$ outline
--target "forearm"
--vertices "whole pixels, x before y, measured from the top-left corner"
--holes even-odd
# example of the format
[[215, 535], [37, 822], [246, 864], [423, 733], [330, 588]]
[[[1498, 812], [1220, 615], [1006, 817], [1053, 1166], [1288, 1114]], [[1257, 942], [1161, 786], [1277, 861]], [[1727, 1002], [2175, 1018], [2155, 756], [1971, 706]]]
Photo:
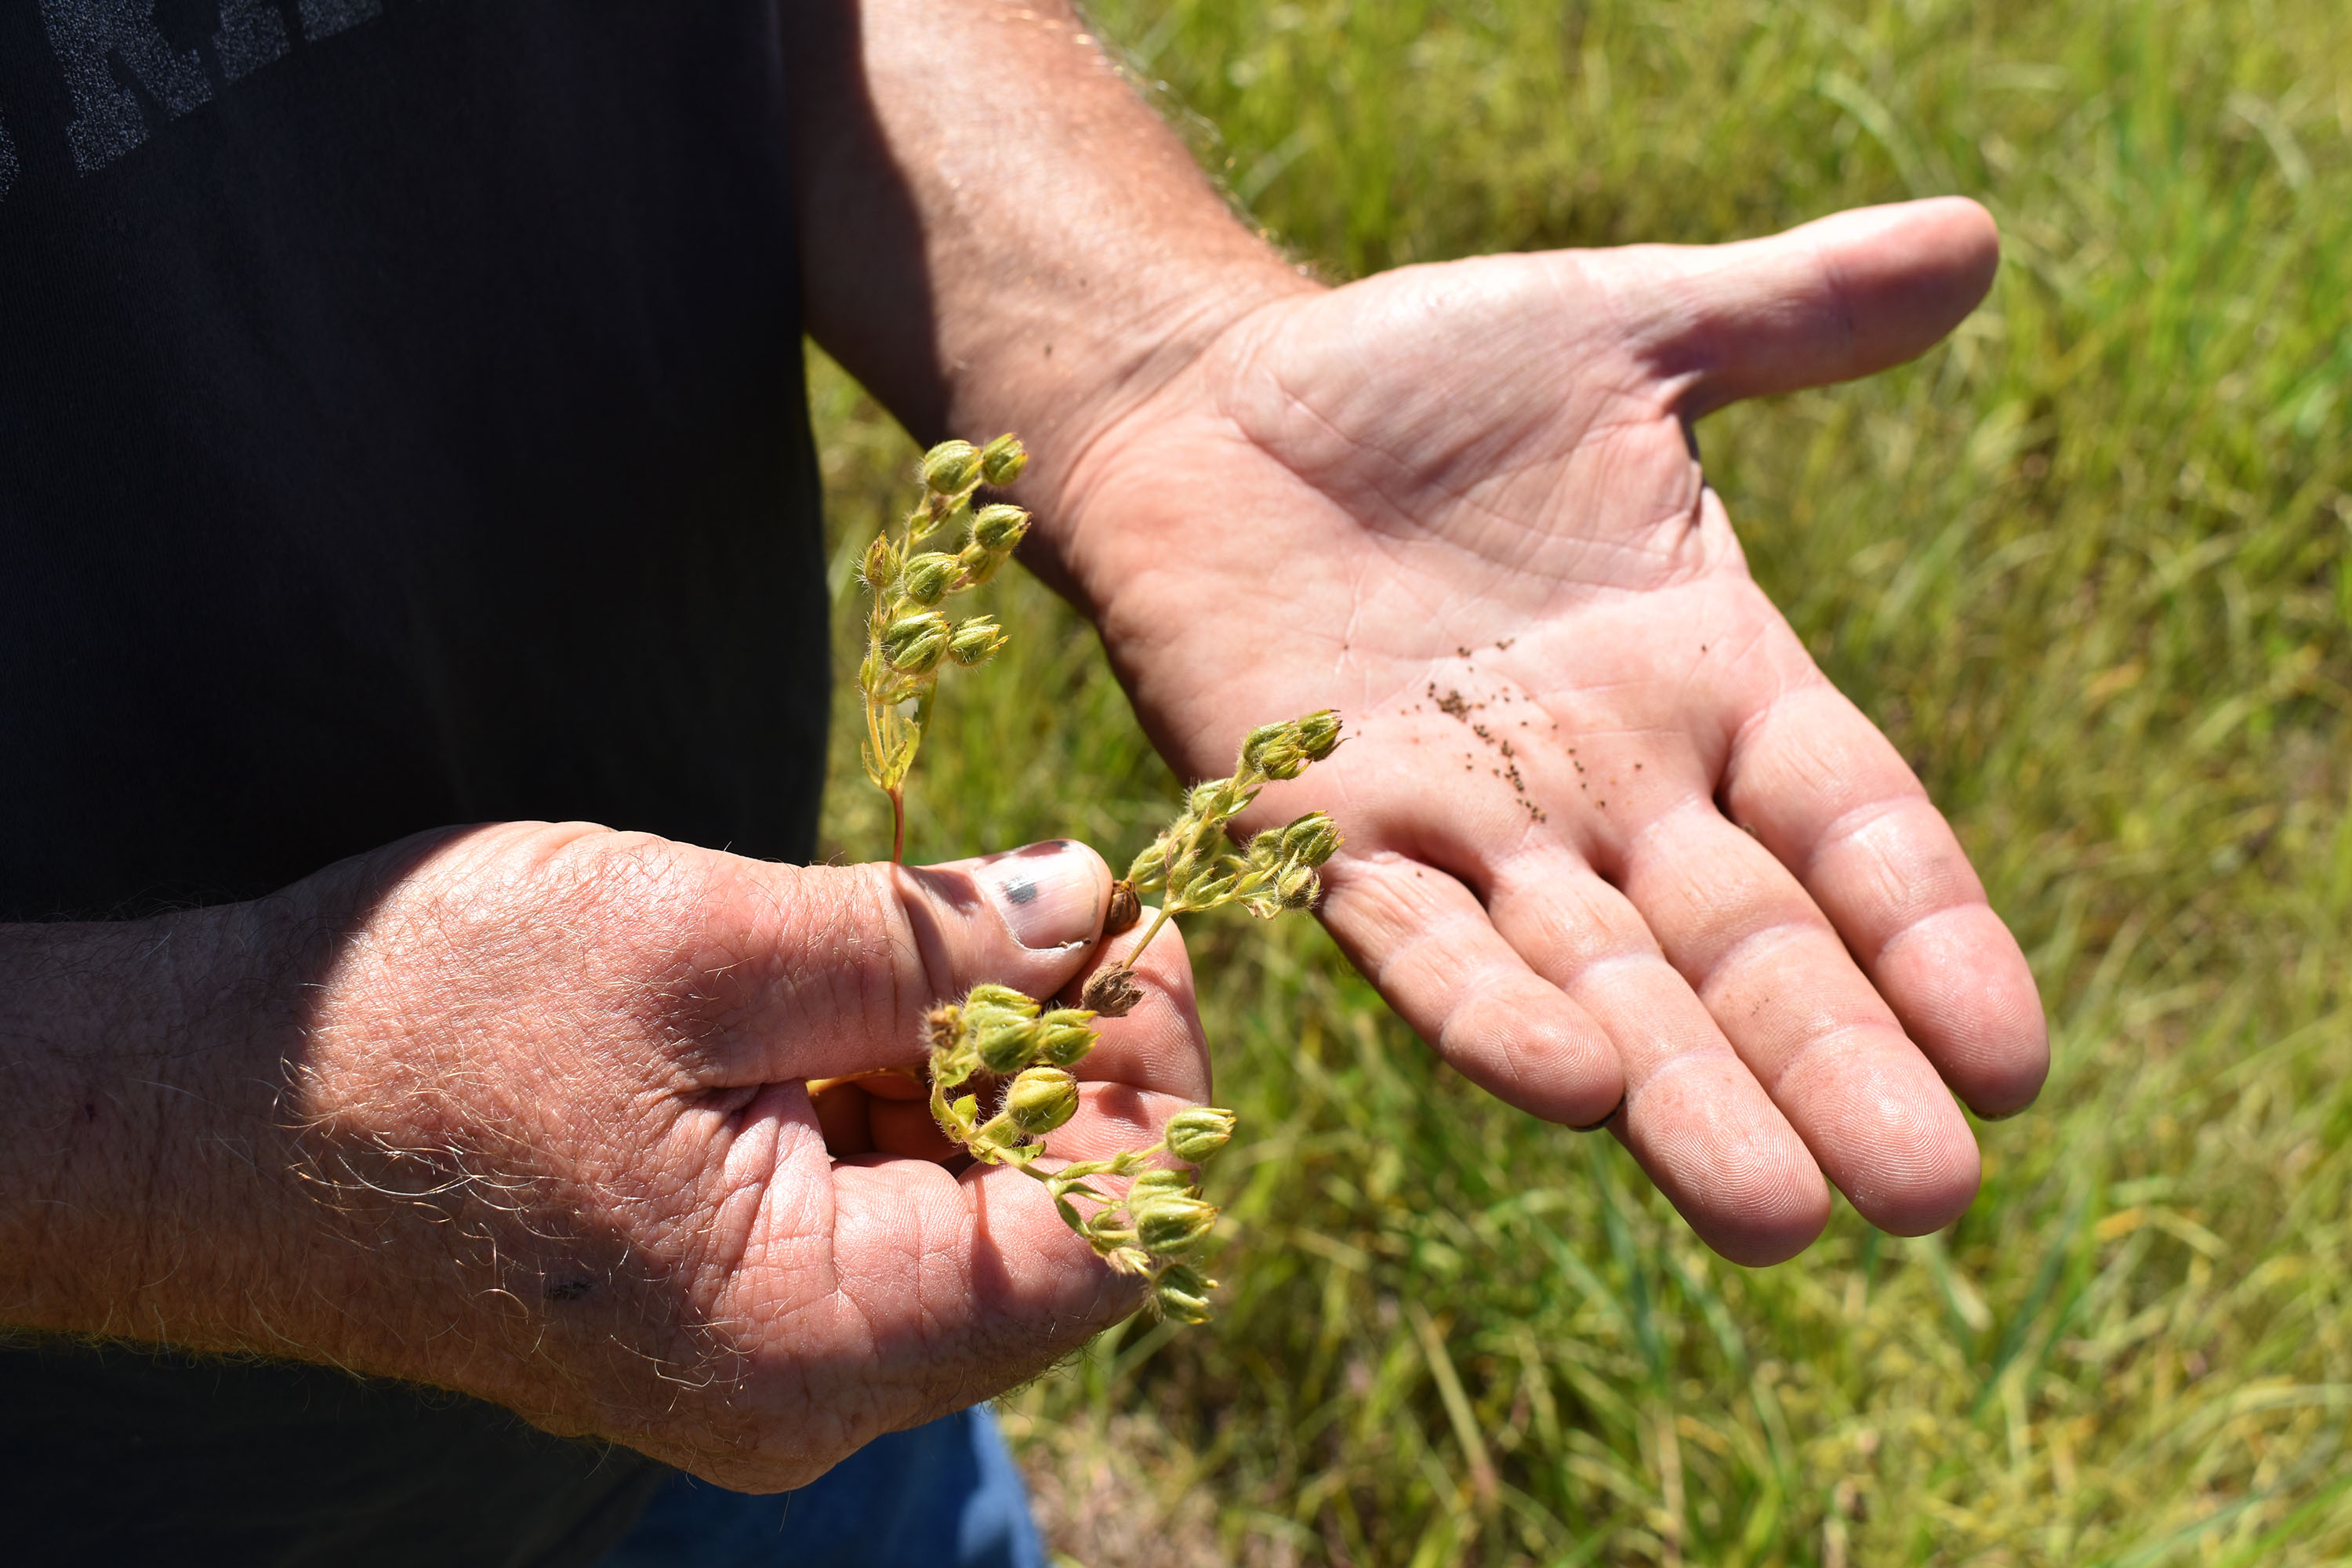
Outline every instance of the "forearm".
[[235, 1323], [236, 1280], [252, 1281], [274, 1272], [264, 1237], [276, 1227], [289, 1150], [276, 1121], [283, 1045], [299, 1031], [292, 1000], [295, 944], [261, 906], [243, 905], [119, 924], [24, 925], [0, 929], [0, 1318], [12, 1324], [223, 1347], [244, 1343], [256, 1325]]
[[481, 1285], [417, 1212], [371, 1189], [370, 1136], [350, 1136], [372, 1111], [396, 1128], [394, 1098], [322, 1061], [321, 1038], [349, 1030], [322, 1016], [331, 996], [346, 1016], [362, 1006], [340, 972], [364, 912], [363, 877], [345, 867], [267, 900], [133, 922], [0, 926], [0, 1326], [316, 1361], [487, 1393], [524, 1386], [523, 1358], [482, 1331]]
[[783, 8], [796, 111], [795, 178], [803, 233], [803, 293], [811, 331], [923, 438], [1018, 429], [1040, 457], [1024, 493], [1038, 500], [1050, 535], [1055, 483], [1071, 455], [1233, 320], [1265, 301], [1314, 287], [1230, 214], [1177, 139], [1131, 90], [1063, 0], [810, 0]]

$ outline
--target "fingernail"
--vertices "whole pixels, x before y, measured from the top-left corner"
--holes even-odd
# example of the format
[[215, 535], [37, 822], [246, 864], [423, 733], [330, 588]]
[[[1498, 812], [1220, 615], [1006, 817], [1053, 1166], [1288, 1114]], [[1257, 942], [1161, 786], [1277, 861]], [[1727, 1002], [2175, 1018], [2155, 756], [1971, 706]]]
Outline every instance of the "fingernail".
[[1085, 942], [1093, 937], [1102, 912], [1103, 879], [1097, 858], [1081, 846], [1061, 839], [989, 858], [975, 870], [975, 879], [992, 900], [1016, 941], [1031, 950], [1048, 951]]

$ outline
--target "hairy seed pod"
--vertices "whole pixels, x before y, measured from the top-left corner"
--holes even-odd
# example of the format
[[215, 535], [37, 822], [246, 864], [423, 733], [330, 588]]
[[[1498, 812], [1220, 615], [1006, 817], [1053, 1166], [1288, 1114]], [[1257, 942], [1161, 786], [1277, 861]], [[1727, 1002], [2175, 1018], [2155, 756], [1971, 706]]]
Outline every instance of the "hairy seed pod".
[[1333, 820], [1326, 813], [1315, 812], [1299, 817], [1282, 831], [1280, 842], [1282, 858], [1286, 861], [1318, 868], [1328, 862], [1343, 840]]
[[1135, 982], [1133, 970], [1123, 964], [1115, 964], [1097, 971], [1090, 976], [1082, 989], [1080, 1000], [1083, 1006], [1099, 1016], [1115, 1018], [1126, 1016], [1142, 1000], [1143, 991]]
[[1036, 1059], [1040, 1035], [1036, 1023], [1004, 1015], [992, 1015], [971, 1026], [971, 1042], [984, 1069], [999, 1076], [1010, 1076], [1028, 1067]]
[[1210, 1303], [1203, 1298], [1193, 1296], [1166, 1284], [1155, 1287], [1153, 1300], [1156, 1310], [1164, 1319], [1188, 1326], [1202, 1326], [1212, 1321]]
[[1297, 744], [1310, 762], [1321, 762], [1332, 754], [1341, 741], [1341, 716], [1335, 710], [1326, 710], [1300, 718], [1293, 726]]
[[961, 666], [972, 667], [985, 662], [1002, 649], [1009, 640], [1009, 637], [999, 625], [991, 618], [983, 616], [967, 620], [956, 627], [949, 645], [949, 653]]
[[1199, 1247], [1212, 1231], [1219, 1214], [1218, 1208], [1192, 1196], [1152, 1194], [1143, 1205], [1130, 1204], [1139, 1245], [1156, 1257], [1181, 1257]]
[[967, 542], [958, 553], [956, 559], [967, 583], [976, 586], [989, 583], [1010, 557], [1006, 554], [992, 553], [975, 542]]
[[1286, 731], [1274, 741], [1259, 748], [1256, 756], [1248, 765], [1267, 779], [1278, 782], [1295, 779], [1306, 770], [1309, 760]]
[[907, 598], [926, 608], [937, 605], [954, 584], [961, 571], [955, 555], [928, 551], [908, 561], [901, 574], [901, 587]]
[[936, 495], [953, 496], [971, 487], [979, 479], [981, 468], [980, 453], [968, 441], [950, 440], [933, 447], [922, 460], [922, 475], [926, 487]]
[[1237, 1120], [1233, 1110], [1202, 1106], [1178, 1112], [1168, 1123], [1167, 1141], [1171, 1153], [1188, 1163], [1198, 1164], [1213, 1156], [1228, 1143], [1234, 1133]]
[[952, 634], [947, 619], [935, 612], [925, 611], [899, 617], [883, 631], [880, 648], [886, 660], [895, 668], [908, 674], [924, 674], [934, 668], [948, 652]]
[[876, 538], [868, 546], [862, 559], [859, 571], [861, 579], [866, 588], [878, 595], [888, 591], [896, 581], [899, 570], [898, 554], [887, 531]]
[[1272, 723], [1254, 729], [1244, 738], [1240, 753], [1241, 765], [1244, 770], [1265, 772], [1265, 757], [1270, 752], [1295, 747], [1294, 727], [1287, 723]]
[[1129, 1189], [1128, 1199], [1130, 1205], [1149, 1203], [1163, 1197], [1194, 1197], [1198, 1195], [1192, 1178], [1186, 1172], [1163, 1168], [1154, 1168], [1144, 1172], [1135, 1178]]
[[1131, 864], [1125, 880], [1139, 896], [1164, 884], [1169, 846], [1164, 835], [1142, 850]]
[[1191, 1265], [1176, 1264], [1162, 1271], [1154, 1285], [1154, 1303], [1163, 1315], [1177, 1321], [1191, 1324], [1205, 1323], [1210, 1318], [1209, 1294], [1216, 1285]]
[[1276, 828], [1265, 830], [1254, 836], [1246, 847], [1245, 858], [1250, 867], [1271, 872], [1278, 869], [1286, 860], [1284, 830]]
[[1064, 1068], [1076, 1064], [1090, 1052], [1100, 1037], [1091, 1026], [1093, 1012], [1081, 1009], [1056, 1009], [1043, 1015], [1037, 1021], [1038, 1038], [1035, 1059]]
[[1025, 535], [1030, 522], [1030, 514], [1019, 507], [1000, 503], [982, 507], [973, 516], [971, 541], [992, 553], [1005, 554], [1014, 549]]
[[1004, 488], [1016, 482], [1027, 467], [1028, 456], [1023, 445], [1013, 434], [1007, 433], [988, 443], [980, 455], [982, 471], [985, 482], [992, 487]]
[[1022, 1072], [1007, 1091], [1003, 1111], [1023, 1132], [1034, 1135], [1049, 1132], [1069, 1121], [1079, 1106], [1077, 1081], [1067, 1072], [1052, 1067], [1033, 1067]]
[[1024, 1018], [1034, 1018], [1040, 1011], [1040, 1004], [1013, 987], [995, 983], [982, 983], [972, 987], [966, 994], [963, 1005], [966, 1009], [997, 1009], [1015, 1013]]

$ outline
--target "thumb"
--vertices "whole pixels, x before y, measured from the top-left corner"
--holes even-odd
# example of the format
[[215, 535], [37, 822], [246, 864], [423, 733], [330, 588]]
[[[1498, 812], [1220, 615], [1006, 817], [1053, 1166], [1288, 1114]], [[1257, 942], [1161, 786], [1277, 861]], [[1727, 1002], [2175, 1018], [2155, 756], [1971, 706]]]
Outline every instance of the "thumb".
[[1058, 839], [982, 858], [919, 868], [878, 867], [891, 878], [898, 916], [906, 921], [920, 972], [913, 980], [935, 997], [959, 994], [985, 980], [1004, 984], [1041, 999], [1052, 997], [1079, 973], [1102, 927], [1112, 890], [1112, 873], [1097, 851], [1076, 840]]
[[1645, 355], [1659, 376], [1685, 386], [1676, 412], [1692, 420], [1736, 400], [1860, 377], [1912, 359], [1937, 342], [1972, 311], [1990, 288], [1999, 263], [1999, 236], [1991, 216], [1973, 200], [1947, 197], [1845, 212], [1765, 238], [1713, 247], [1636, 247], [1614, 253], [1612, 261], [1634, 272], [1622, 297], [1644, 300], [1635, 328]]
[[1001, 854], [933, 866], [761, 867], [762, 915], [746, 934], [747, 961], [732, 976], [740, 986], [724, 1078], [755, 1082], [839, 1077], [921, 1061], [923, 1014], [985, 980], [1007, 984], [1037, 998], [1053, 997], [1083, 970], [1100, 931], [1113, 879], [1099, 854], [1074, 840], [1055, 840]]

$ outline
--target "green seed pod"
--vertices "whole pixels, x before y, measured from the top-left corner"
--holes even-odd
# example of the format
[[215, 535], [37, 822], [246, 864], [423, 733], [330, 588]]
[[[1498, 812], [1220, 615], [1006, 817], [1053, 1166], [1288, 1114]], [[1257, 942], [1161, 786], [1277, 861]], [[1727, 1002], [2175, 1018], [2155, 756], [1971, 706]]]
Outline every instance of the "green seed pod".
[[1251, 867], [1271, 872], [1277, 871], [1287, 858], [1285, 845], [1285, 834], [1283, 829], [1267, 829], [1254, 836], [1246, 848], [1245, 858]]
[[1269, 750], [1292, 744], [1292, 725], [1286, 723], [1275, 723], [1258, 726], [1244, 737], [1240, 754], [1242, 765], [1245, 768], [1263, 768], [1262, 759]]
[[954, 584], [961, 572], [955, 555], [934, 552], [928, 552], [915, 556], [905, 564], [901, 579], [902, 588], [907, 597], [918, 605], [927, 607], [937, 605]]
[[1213, 1229], [1219, 1214], [1218, 1208], [1195, 1197], [1153, 1194], [1146, 1204], [1130, 1203], [1139, 1246], [1157, 1257], [1181, 1257], [1200, 1246]]
[[1296, 727], [1290, 724], [1271, 724], [1255, 730], [1245, 738], [1241, 753], [1242, 769], [1277, 781], [1294, 779], [1304, 771], [1309, 761], [1297, 741]]
[[1341, 717], [1336, 710], [1326, 710], [1307, 715], [1297, 721], [1293, 727], [1297, 746], [1311, 762], [1320, 762], [1330, 756], [1341, 741]]
[[971, 541], [992, 553], [1003, 554], [1011, 552], [1024, 537], [1030, 524], [1030, 514], [1019, 507], [999, 503], [981, 508], [973, 517]]
[[881, 647], [884, 658], [893, 668], [906, 673], [923, 674], [935, 668], [948, 651], [952, 633], [945, 617], [934, 612], [927, 611], [903, 616], [891, 623], [882, 634]]
[[934, 494], [952, 496], [969, 489], [978, 481], [981, 470], [980, 453], [968, 441], [950, 440], [932, 447], [922, 460], [922, 475], [926, 487]]
[[1139, 854], [1131, 864], [1125, 879], [1139, 895], [1155, 890], [1163, 885], [1167, 863], [1168, 844], [1165, 837], [1156, 840]]
[[1210, 1321], [1209, 1293], [1216, 1285], [1191, 1265], [1178, 1264], [1164, 1269], [1154, 1284], [1154, 1303], [1163, 1316], [1183, 1323], [1197, 1325]]
[[1296, 864], [1282, 872], [1275, 887], [1280, 910], [1298, 910], [1311, 908], [1319, 893], [1319, 879], [1312, 867]]
[[971, 667], [983, 663], [1002, 649], [1009, 640], [1009, 637], [998, 624], [989, 617], [982, 616], [964, 621], [955, 630], [949, 646], [949, 653], [961, 665]]
[[1034, 1135], [1049, 1132], [1069, 1121], [1078, 1107], [1077, 1081], [1067, 1072], [1052, 1067], [1033, 1067], [1022, 1072], [1010, 1088], [1004, 1102], [1003, 1112], [1023, 1132]]
[[1192, 787], [1187, 794], [1185, 816], [1195, 820], [1196, 825], [1212, 828], [1219, 826], [1245, 808], [1255, 797], [1256, 790], [1240, 785], [1234, 778], [1207, 782]]
[[1343, 840], [1336, 825], [1327, 814], [1318, 811], [1300, 816], [1281, 832], [1281, 859], [1291, 864], [1318, 868], [1328, 862]]
[[898, 556], [887, 531], [876, 538], [868, 546], [860, 564], [860, 577], [866, 587], [877, 594], [887, 592], [896, 581], [899, 571]]
[[1136, 1176], [1130, 1187], [1128, 1199], [1130, 1205], [1146, 1204], [1162, 1197], [1194, 1197], [1198, 1195], [1192, 1177], [1185, 1172], [1163, 1168], [1154, 1168]]
[[1189, 910], [1204, 910], [1215, 908], [1239, 896], [1240, 873], [1233, 865], [1220, 864], [1214, 867], [1195, 868], [1180, 885], [1172, 875], [1171, 881], [1171, 904]]
[[980, 455], [982, 476], [989, 486], [1000, 488], [1010, 486], [1018, 480], [1027, 465], [1028, 456], [1023, 445], [1013, 434], [1006, 433], [991, 441]]
[[1030, 1066], [1036, 1058], [1039, 1041], [1039, 1026], [1029, 1020], [992, 1013], [971, 1026], [971, 1042], [984, 1069], [999, 1076], [1010, 1076]]
[[1220, 1108], [1201, 1107], [1178, 1112], [1168, 1123], [1167, 1141], [1171, 1154], [1188, 1163], [1199, 1164], [1213, 1157], [1229, 1142], [1237, 1126], [1234, 1112]]
[[1010, 556], [992, 553], [975, 542], [967, 542], [958, 553], [956, 559], [967, 583], [976, 586], [989, 583]]
[[1037, 1021], [1038, 1041], [1036, 1059], [1063, 1068], [1074, 1065], [1090, 1052], [1100, 1037], [1090, 1026], [1094, 1014], [1081, 1009], [1055, 1009], [1042, 1016]]
[[971, 988], [965, 996], [963, 1005], [968, 1009], [1000, 1009], [1015, 1013], [1024, 1018], [1035, 1018], [1040, 1011], [1040, 1004], [1016, 989], [996, 983], [983, 983]]

